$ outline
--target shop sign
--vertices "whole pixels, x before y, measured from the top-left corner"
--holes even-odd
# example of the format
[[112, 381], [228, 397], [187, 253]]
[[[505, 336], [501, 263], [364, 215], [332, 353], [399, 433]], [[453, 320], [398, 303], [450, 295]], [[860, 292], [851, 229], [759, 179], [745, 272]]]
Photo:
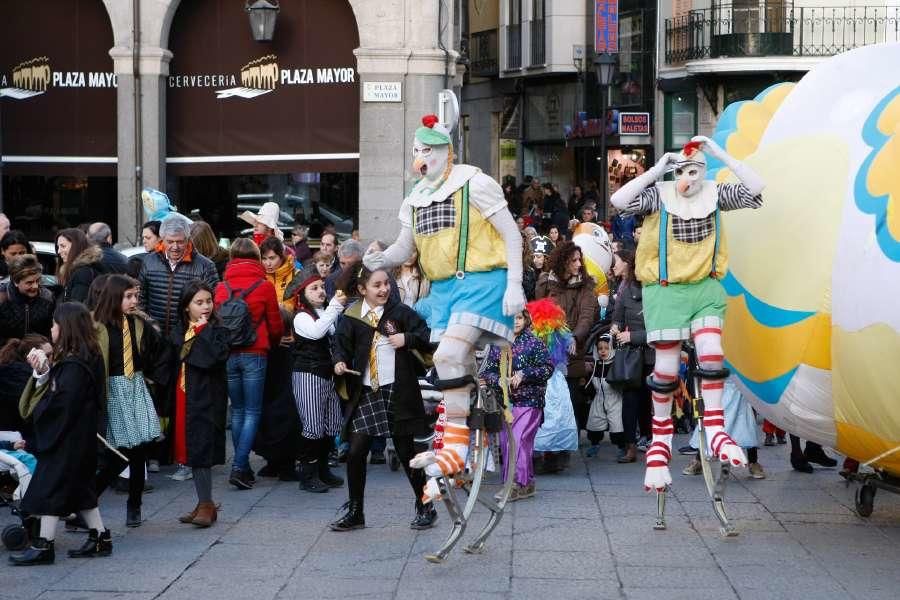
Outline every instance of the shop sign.
[[46, 56], [29, 58], [12, 67], [10, 74], [0, 72], [0, 97], [7, 97], [19, 100], [31, 98], [45, 93], [51, 88], [117, 88], [117, 76], [111, 72], [57, 71], [51, 70], [51, 60]]
[[604, 128], [604, 120], [600, 118], [588, 118], [586, 112], [579, 112], [571, 125], [564, 126], [564, 135], [566, 139], [570, 139], [594, 137], [598, 137], [602, 135], [614, 135], [618, 133], [618, 127], [619, 123], [618, 119], [619, 111], [613, 109], [608, 111], [606, 116]]
[[646, 136], [650, 135], [650, 112], [620, 112], [618, 119], [619, 134], [623, 136], [630, 135], [637, 135]]
[[596, 53], [617, 53], [619, 48], [618, 37], [618, 0], [595, 0], [594, 5], [594, 21], [595, 27], [594, 48]]
[[363, 87], [363, 102], [402, 102], [402, 86], [401, 82], [364, 82]]

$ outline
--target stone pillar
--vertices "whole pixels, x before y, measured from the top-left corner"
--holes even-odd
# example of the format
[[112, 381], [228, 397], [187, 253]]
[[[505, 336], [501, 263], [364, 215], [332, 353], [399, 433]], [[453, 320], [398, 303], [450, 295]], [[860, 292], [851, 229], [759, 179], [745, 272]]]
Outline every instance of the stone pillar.
[[[448, 57], [437, 45], [439, 0], [350, 0], [359, 28], [360, 46], [355, 52], [360, 79], [359, 202], [359, 224], [363, 238], [393, 241], [399, 230], [397, 215], [401, 203], [412, 184], [408, 174], [413, 136], [422, 116], [436, 111], [438, 94], [445, 86], [445, 72], [449, 72], [447, 87], [453, 87], [456, 82], [456, 53], [450, 49]], [[402, 87], [402, 103], [373, 103], [361, 101], [366, 81], [400, 82]], [[444, 46], [452, 48], [453, 15], [452, 2], [444, 0]]]

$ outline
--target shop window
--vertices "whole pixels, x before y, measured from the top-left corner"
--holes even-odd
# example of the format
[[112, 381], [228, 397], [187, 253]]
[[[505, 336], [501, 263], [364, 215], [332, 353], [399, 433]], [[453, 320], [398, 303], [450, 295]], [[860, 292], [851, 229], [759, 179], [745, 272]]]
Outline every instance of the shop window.
[[696, 135], [697, 113], [697, 100], [695, 91], [684, 91], [666, 94], [664, 106], [665, 112], [664, 116], [665, 122], [665, 149], [675, 151], [679, 150]]
[[641, 105], [643, 101], [643, 84], [645, 69], [644, 26], [644, 15], [642, 11], [630, 13], [622, 13], [619, 18], [619, 60], [618, 71], [611, 87], [611, 106], [626, 106]]

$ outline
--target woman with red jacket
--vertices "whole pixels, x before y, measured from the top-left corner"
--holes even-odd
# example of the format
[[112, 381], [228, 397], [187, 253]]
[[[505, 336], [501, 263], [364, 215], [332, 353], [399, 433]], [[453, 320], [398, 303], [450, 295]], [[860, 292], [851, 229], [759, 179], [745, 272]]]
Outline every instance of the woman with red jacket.
[[215, 302], [217, 310], [226, 301], [247, 291], [245, 299], [252, 321], [256, 327], [256, 340], [252, 345], [233, 348], [227, 363], [228, 392], [231, 402], [231, 429], [234, 448], [234, 458], [229, 483], [242, 490], [252, 488], [255, 481], [249, 462], [249, 454], [256, 435], [260, 420], [269, 349], [279, 343], [283, 334], [283, 323], [274, 286], [266, 278], [258, 246], [251, 240], [239, 237], [230, 248], [231, 259], [226, 268], [223, 282], [218, 284], [215, 291]]

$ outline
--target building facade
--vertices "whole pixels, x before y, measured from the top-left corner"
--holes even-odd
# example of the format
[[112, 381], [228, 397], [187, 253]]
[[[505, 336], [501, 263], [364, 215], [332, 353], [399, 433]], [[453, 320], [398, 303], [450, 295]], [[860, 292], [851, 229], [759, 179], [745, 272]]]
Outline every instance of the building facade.
[[0, 10], [0, 145], [3, 211], [34, 239], [52, 239], [54, 230], [98, 219], [111, 222], [121, 243], [137, 243], [142, 217], [138, 191], [145, 186], [167, 191], [182, 212], [198, 215], [225, 235], [235, 232], [238, 210], [273, 198], [287, 213], [318, 224], [332, 222], [361, 224], [364, 237], [389, 239], [397, 232], [396, 212], [410, 184], [406, 175], [411, 137], [422, 115], [434, 111], [439, 90], [457, 85], [459, 3], [452, 0], [295, 0], [281, 3], [272, 41], [254, 42], [243, 2], [212, 0], [128, 2], [117, 0], [56, 0], [48, 3], [4, 3]]

